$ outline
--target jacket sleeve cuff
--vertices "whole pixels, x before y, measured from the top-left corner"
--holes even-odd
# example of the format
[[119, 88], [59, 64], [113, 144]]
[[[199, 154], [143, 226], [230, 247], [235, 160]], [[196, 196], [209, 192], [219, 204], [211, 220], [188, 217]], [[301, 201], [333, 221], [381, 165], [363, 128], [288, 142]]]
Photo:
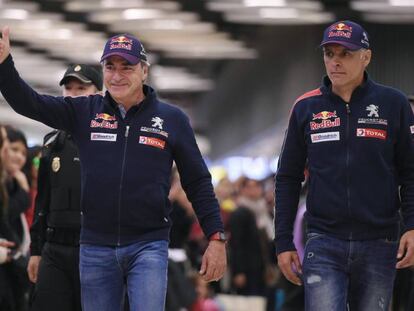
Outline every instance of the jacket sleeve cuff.
[[414, 214], [412, 211], [408, 212], [407, 212], [406, 208], [405, 211], [403, 208], [403, 214], [402, 212], [403, 218], [403, 224], [402, 231], [404, 232], [412, 230], [414, 230]]
[[35, 245], [31, 244], [30, 249], [30, 256], [41, 256], [41, 250], [39, 246], [37, 245]]
[[278, 255], [281, 253], [288, 251], [296, 251], [295, 244], [294, 246], [293, 240], [293, 236], [288, 236], [290, 237], [276, 238], [275, 241], [276, 251], [276, 255]]
[[[13, 66], [13, 62], [11, 54], [9, 54], [7, 58], [0, 64], [0, 73], [5, 73], [11, 65], [12, 66]], [[7, 78], [4, 74], [0, 74], [0, 83], [7, 79]]]

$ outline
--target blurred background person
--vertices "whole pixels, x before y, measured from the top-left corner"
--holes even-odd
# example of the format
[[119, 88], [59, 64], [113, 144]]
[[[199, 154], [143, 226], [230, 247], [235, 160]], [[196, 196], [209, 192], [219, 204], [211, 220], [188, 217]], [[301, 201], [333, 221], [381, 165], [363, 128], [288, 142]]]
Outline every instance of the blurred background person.
[[10, 237], [9, 232], [9, 227], [7, 217], [7, 211], [8, 197], [5, 182], [5, 172], [2, 159], [7, 147], [8, 147], [7, 134], [4, 126], [0, 125], [1, 134], [0, 135], [0, 206], [0, 310], [2, 311], [13, 310], [14, 304], [13, 294], [9, 285], [8, 270], [4, 264], [11, 260], [11, 249], [15, 244], [7, 240], [6, 237]]
[[237, 207], [234, 212], [230, 215], [229, 222], [229, 232], [230, 234], [229, 245], [231, 280], [232, 288], [235, 293], [243, 295], [254, 295], [265, 296], [265, 276], [268, 254], [268, 246], [270, 245], [272, 230], [272, 223], [263, 194], [263, 189], [260, 182], [243, 176], [240, 183], [239, 196], [237, 199]]
[[5, 237], [15, 244], [8, 262], [2, 265], [2, 275], [3, 281], [8, 287], [7, 292], [9, 293], [6, 304], [8, 306], [6, 310], [20, 310], [24, 311], [28, 309], [28, 299], [29, 281], [25, 272], [28, 258], [28, 248], [30, 241], [28, 226], [24, 213], [29, 207], [30, 202], [29, 193], [29, 185], [26, 177], [22, 170], [26, 161], [27, 153], [27, 143], [26, 138], [22, 131], [10, 126], [5, 127], [8, 139], [8, 144], [1, 154], [5, 175], [5, 186], [8, 198], [6, 208], [3, 208], [3, 225], [5, 229]]
[[235, 186], [227, 177], [223, 177], [218, 183], [215, 187], [215, 192], [220, 205], [220, 210], [223, 221], [224, 227], [227, 232], [228, 229], [228, 221], [232, 212], [236, 209], [236, 201], [235, 203], [236, 191]]
[[171, 187], [169, 195], [169, 199], [173, 208], [170, 216], [172, 223], [170, 234], [170, 241], [168, 251], [168, 272], [166, 302], [166, 311], [178, 311], [189, 308], [196, 301], [196, 292], [188, 276], [194, 269], [191, 264], [188, 254], [188, 242], [191, 228], [196, 218], [191, 204], [188, 200], [186, 195], [181, 185], [178, 172], [174, 169], [171, 180]]
[[225, 311], [223, 307], [217, 299], [216, 299], [214, 290], [210, 283], [203, 280], [198, 273], [194, 273], [189, 277], [191, 277], [192, 285], [195, 289], [197, 296], [196, 300], [192, 306], [190, 307], [189, 311]]
[[[36, 284], [31, 309], [41, 311], [53, 310], [68, 311], [81, 310], [79, 271], [80, 198], [80, 163], [77, 148], [70, 133], [55, 130], [45, 136], [38, 177], [38, 191], [35, 206], [35, 218], [31, 231], [32, 240], [30, 261], [27, 269], [30, 280]], [[82, 64], [76, 64], [68, 68], [60, 82], [62, 89], [63, 96], [77, 97], [100, 93], [103, 87], [102, 73], [91, 66]]]
[[29, 147], [27, 151], [27, 159], [25, 164], [22, 170], [26, 177], [29, 185], [29, 189], [30, 203], [29, 208], [25, 211], [25, 215], [29, 228], [30, 228], [33, 222], [34, 215], [34, 211], [35, 199], [37, 194], [37, 190], [38, 168], [39, 170], [41, 151], [42, 147], [39, 145], [34, 145], [36, 146]]

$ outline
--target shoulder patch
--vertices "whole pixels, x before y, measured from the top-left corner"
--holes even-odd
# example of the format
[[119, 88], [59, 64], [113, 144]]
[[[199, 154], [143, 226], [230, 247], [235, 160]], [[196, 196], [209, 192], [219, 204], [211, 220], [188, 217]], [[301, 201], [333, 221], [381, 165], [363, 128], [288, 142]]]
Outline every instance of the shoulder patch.
[[319, 89], [315, 89], [304, 94], [298, 98], [295, 102], [295, 104], [304, 99], [311, 97], [318, 96], [322, 95], [322, 93], [320, 89], [318, 88]]
[[56, 130], [53, 131], [45, 135], [43, 144], [46, 148], [48, 146], [56, 140], [59, 134], [60, 133]]

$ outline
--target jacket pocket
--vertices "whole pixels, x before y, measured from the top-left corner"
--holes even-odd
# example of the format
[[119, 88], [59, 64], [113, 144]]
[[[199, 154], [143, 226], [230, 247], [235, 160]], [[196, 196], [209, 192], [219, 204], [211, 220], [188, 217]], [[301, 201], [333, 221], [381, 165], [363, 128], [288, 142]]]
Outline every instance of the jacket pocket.
[[132, 196], [125, 209], [122, 213], [125, 216], [124, 221], [128, 226], [143, 229], [157, 228], [165, 226], [169, 222], [166, 207], [166, 200], [168, 200], [164, 187], [159, 184], [152, 184], [144, 186]]

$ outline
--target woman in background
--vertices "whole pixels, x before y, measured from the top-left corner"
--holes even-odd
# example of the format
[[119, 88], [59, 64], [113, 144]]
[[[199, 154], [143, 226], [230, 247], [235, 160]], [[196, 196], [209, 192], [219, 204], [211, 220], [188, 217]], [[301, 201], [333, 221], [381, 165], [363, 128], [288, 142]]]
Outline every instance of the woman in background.
[[24, 216], [24, 212], [28, 209], [30, 203], [29, 196], [29, 186], [26, 177], [22, 171], [22, 169], [26, 161], [27, 151], [27, 145], [25, 136], [22, 132], [12, 127], [6, 126], [8, 142], [6, 148], [3, 148], [1, 155], [2, 167], [3, 167], [2, 174], [4, 174], [3, 182], [7, 198], [7, 205], [3, 206], [2, 213], [2, 229], [4, 238], [13, 242], [15, 246], [10, 251], [8, 257], [7, 262], [1, 265], [0, 280], [4, 287], [4, 291], [1, 291], [2, 300], [0, 304], [0, 310], [21, 311], [26, 311], [28, 308], [28, 291], [29, 283], [26, 272], [28, 247], [30, 242], [29, 238], [27, 222]]

